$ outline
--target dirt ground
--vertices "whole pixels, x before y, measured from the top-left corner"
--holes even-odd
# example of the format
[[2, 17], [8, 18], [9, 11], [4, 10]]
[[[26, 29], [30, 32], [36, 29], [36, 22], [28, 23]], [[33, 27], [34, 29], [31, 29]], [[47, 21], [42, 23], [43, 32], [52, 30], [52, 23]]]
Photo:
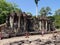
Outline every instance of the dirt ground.
[[15, 37], [11, 38], [5, 39], [0, 40], [0, 45], [3, 45], [7, 43], [7, 44], [13, 42], [23, 40], [30, 40], [41, 39], [49, 39], [54, 35], [52, 34], [44, 34], [46, 35], [41, 36], [43, 35], [33, 35], [31, 36], [30, 34], [29, 38], [25, 38], [26, 36]]

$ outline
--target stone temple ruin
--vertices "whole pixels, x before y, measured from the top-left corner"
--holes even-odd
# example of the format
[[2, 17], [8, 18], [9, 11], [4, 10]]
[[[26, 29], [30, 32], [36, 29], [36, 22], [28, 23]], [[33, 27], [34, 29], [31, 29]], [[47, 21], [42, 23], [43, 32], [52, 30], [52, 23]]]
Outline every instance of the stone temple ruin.
[[[38, 17], [37, 18], [30, 15], [31, 14], [27, 14], [24, 12], [13, 12], [9, 13], [6, 19], [6, 30], [7, 28], [6, 33], [8, 30], [10, 34], [10, 32], [19, 33], [26, 32], [26, 31], [31, 32], [40, 32], [45, 31], [43, 32], [53, 31], [54, 30], [54, 26], [52, 21], [50, 19], [49, 20], [47, 16], [42, 15]], [[12, 34], [13, 33], [11, 33], [11, 34]]]

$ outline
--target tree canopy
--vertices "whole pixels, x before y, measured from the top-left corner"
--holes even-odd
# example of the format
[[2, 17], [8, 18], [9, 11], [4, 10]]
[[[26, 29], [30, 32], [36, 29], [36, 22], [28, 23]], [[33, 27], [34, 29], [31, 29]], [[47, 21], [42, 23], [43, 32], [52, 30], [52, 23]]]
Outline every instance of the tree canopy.
[[57, 10], [56, 10], [54, 15], [60, 15], [60, 9], [59, 9]]
[[35, 0], [35, 4], [37, 5], [39, 3], [37, 2], [41, 0], [39, 0]]
[[51, 8], [49, 7], [42, 7], [40, 11], [41, 16], [42, 15], [46, 15], [45, 16], [52, 13], [50, 12], [51, 10]]
[[60, 9], [58, 9], [57, 11], [56, 9], [54, 16], [55, 20], [55, 24], [56, 28], [60, 28]]
[[11, 12], [12, 11], [18, 11], [16, 10], [20, 11], [21, 11], [21, 10], [17, 8], [15, 4], [14, 5], [8, 2], [5, 1], [7, 0], [0, 0], [0, 24], [4, 23], [6, 19], [7, 13]]

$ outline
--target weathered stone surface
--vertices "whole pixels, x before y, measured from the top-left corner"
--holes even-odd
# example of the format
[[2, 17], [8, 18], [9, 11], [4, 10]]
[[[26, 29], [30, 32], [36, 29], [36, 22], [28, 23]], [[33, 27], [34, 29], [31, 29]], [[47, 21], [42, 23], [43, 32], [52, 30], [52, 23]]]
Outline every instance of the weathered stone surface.
[[18, 45], [24, 44], [22, 42], [18, 42]]
[[[29, 41], [31, 40], [24, 40], [18, 41], [11, 43], [7, 43], [4, 45], [8, 45], [6, 44], [11, 45], [60, 45], [60, 41], [58, 39], [57, 42], [55, 38], [55, 40], [53, 39], [49, 40], [51, 39], [41, 39], [43, 40], [39, 39], [37, 39], [33, 40]], [[58, 37], [57, 36], [57, 38], [58, 38]]]
[[24, 43], [29, 44], [31, 42], [29, 40], [25, 40]]
[[3, 44], [6, 45], [10, 45], [10, 43], [5, 43], [7, 44]]
[[22, 43], [24, 44], [20, 44], [23, 45], [28, 45], [30, 44]]
[[42, 41], [39, 39], [34, 40], [40, 42]]
[[19, 45], [19, 42], [12, 42], [14, 43], [10, 43], [10, 45]]
[[47, 44], [53, 43], [49, 40], [44, 43]]

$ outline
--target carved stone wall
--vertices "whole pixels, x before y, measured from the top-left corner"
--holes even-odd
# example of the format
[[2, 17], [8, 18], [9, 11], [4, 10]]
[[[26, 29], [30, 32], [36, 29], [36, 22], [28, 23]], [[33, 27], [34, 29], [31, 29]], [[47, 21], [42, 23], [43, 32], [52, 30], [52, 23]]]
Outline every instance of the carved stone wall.
[[[13, 24], [12, 30], [14, 30], [15, 32], [26, 32], [26, 31], [29, 31], [30, 32], [30, 31], [39, 31], [39, 30], [42, 30], [44, 28], [44, 30], [48, 31], [51, 30], [51, 26], [53, 26], [51, 20], [48, 20], [48, 18], [46, 17], [44, 18], [44, 17], [37, 17], [37, 18], [36, 17], [35, 18], [32, 18], [32, 16], [28, 15], [25, 12], [14, 12], [8, 15], [6, 19], [7, 28], [9, 27], [9, 28], [11, 28], [10, 22], [11, 21], [10, 18], [12, 18], [13, 19], [12, 25]], [[13, 18], [12, 18], [13, 17]], [[41, 23], [40, 23], [41, 22]]]

